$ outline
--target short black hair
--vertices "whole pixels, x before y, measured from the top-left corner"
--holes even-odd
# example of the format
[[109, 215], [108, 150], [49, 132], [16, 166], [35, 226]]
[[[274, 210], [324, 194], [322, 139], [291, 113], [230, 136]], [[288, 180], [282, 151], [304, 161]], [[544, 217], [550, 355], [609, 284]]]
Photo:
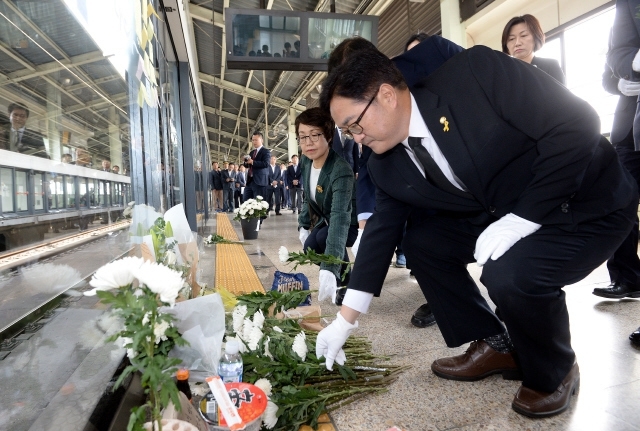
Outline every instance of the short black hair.
[[296, 137], [299, 137], [299, 128], [300, 124], [316, 127], [320, 128], [326, 140], [331, 144], [335, 130], [335, 124], [327, 110], [323, 110], [318, 107], [311, 108], [304, 111], [295, 119], [295, 129]]
[[342, 42], [332, 51], [328, 61], [328, 73], [341, 64], [354, 52], [366, 49], [371, 49], [376, 50], [375, 45], [366, 39], [359, 37], [347, 38]]
[[389, 58], [376, 49], [365, 49], [351, 53], [338, 67], [332, 70], [322, 86], [322, 91], [320, 97], [320, 107], [329, 113], [330, 102], [335, 95], [358, 101], [366, 101], [376, 94], [382, 84], [388, 84], [398, 89], [403, 90], [408, 88], [406, 83], [401, 73]]
[[260, 136], [264, 141], [264, 137], [262, 132], [260, 131], [255, 131], [253, 132], [251, 137], [256, 136]]
[[405, 44], [404, 51], [406, 53], [409, 49], [409, 45], [416, 41], [421, 42], [429, 38], [430, 36], [426, 33], [422, 32], [418, 32], [410, 37]]
[[10, 103], [8, 107], [8, 111], [9, 115], [16, 109], [20, 109], [25, 111], [27, 118], [29, 117], [30, 113], [29, 109], [23, 105], [19, 103]]

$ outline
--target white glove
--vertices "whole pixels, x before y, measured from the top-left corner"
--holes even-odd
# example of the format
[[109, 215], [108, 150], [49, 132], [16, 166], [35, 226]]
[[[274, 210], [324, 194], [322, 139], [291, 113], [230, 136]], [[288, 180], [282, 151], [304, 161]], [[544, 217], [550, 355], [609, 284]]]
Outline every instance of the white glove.
[[640, 49], [636, 54], [632, 62], [632, 69], [637, 72], [640, 72]]
[[477, 239], [474, 255], [478, 266], [483, 266], [491, 256], [491, 260], [497, 260], [519, 240], [533, 233], [539, 229], [541, 225], [522, 218], [512, 213], [509, 213], [487, 227]]
[[309, 236], [309, 230], [306, 229], [301, 227], [299, 230], [299, 238], [301, 242], [303, 247], [304, 247], [306, 240]]
[[326, 357], [326, 368], [331, 371], [335, 360], [340, 366], [345, 364], [346, 357], [342, 347], [353, 330], [358, 327], [358, 322], [351, 324], [344, 319], [338, 311], [337, 317], [330, 325], [325, 328], [318, 334], [316, 344], [316, 354], [317, 358]]
[[319, 286], [318, 301], [322, 301], [330, 297], [335, 304], [335, 298], [337, 290], [337, 283], [335, 275], [330, 271], [321, 269], [319, 272]]
[[618, 88], [621, 93], [626, 96], [637, 96], [640, 92], [640, 82], [633, 81], [629, 81], [624, 79], [619, 79]]
[[363, 229], [358, 229], [358, 234], [356, 239], [354, 243], [351, 248], [352, 251], [354, 255], [356, 258], [361, 238], [363, 233]]

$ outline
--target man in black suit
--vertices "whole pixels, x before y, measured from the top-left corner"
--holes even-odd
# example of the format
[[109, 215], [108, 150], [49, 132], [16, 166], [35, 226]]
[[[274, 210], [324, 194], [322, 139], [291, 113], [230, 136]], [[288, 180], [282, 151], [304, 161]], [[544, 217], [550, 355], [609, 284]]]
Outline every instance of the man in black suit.
[[282, 175], [279, 165], [276, 162], [276, 156], [271, 156], [270, 160], [270, 164], [268, 168], [268, 181], [267, 194], [266, 199], [269, 204], [269, 213], [272, 209], [272, 197], [275, 201], [275, 214], [280, 216], [281, 198], [280, 196]]
[[287, 186], [290, 194], [291, 204], [291, 208], [294, 214], [296, 213], [300, 213], [302, 208], [303, 193], [302, 174], [300, 165], [298, 163], [298, 155], [293, 155], [291, 159], [292, 163], [287, 169]]
[[10, 126], [5, 129], [0, 136], [0, 149], [8, 150], [21, 153], [45, 158], [49, 158], [44, 142], [43, 137], [38, 133], [30, 130], [26, 128], [26, 123], [29, 117], [29, 110], [24, 106], [17, 103], [11, 103], [8, 108]]
[[[263, 146], [263, 136], [261, 132], [255, 131], [251, 138], [253, 149], [249, 155], [249, 157], [245, 157], [244, 167], [248, 169], [247, 178], [247, 184], [242, 198], [245, 200], [260, 196], [265, 199], [268, 185], [268, 168], [271, 157], [270, 151]], [[261, 223], [263, 222], [264, 218], [261, 218]]]
[[246, 170], [244, 166], [236, 167], [236, 186], [234, 194], [234, 201], [236, 208], [239, 208], [243, 201], [242, 196], [243, 189], [246, 185]]
[[[453, 57], [410, 91], [399, 71], [381, 52], [371, 50], [355, 53], [329, 75], [323, 86], [320, 105], [329, 110], [337, 126], [374, 151], [367, 166], [376, 188], [376, 212], [368, 219], [345, 298], [337, 319], [317, 336], [316, 355], [325, 356], [328, 368], [345, 360], [342, 346], [357, 323], [357, 316], [368, 309], [372, 297], [380, 294], [392, 253], [408, 220], [403, 248], [448, 346], [453, 347], [472, 342], [466, 354], [435, 360], [430, 368], [441, 378], [472, 381], [501, 372], [505, 378], [524, 378], [511, 406], [517, 413], [533, 417], [546, 417], [565, 411], [578, 387], [580, 374], [570, 342], [569, 318], [562, 288], [585, 277], [613, 253], [630, 231], [638, 204], [636, 183], [619, 162], [614, 149], [601, 134], [597, 112], [542, 71], [483, 46], [476, 46]], [[481, 279], [494, 303], [498, 305], [508, 333], [479, 291], [465, 267], [474, 261], [484, 267]]]
[[334, 134], [333, 141], [330, 147], [343, 158], [351, 167], [355, 174], [357, 174], [359, 165], [359, 149], [357, 144], [354, 140], [347, 137], [341, 133], [339, 128], [336, 128]]
[[234, 202], [235, 182], [236, 174], [234, 168], [235, 164], [232, 162], [228, 164], [228, 169], [222, 170], [221, 175], [222, 182], [223, 186], [223, 210], [229, 212], [233, 212], [234, 208]]
[[212, 169], [209, 173], [209, 184], [211, 189], [212, 195], [211, 206], [213, 210], [218, 211], [223, 211], [223, 186], [222, 182], [221, 173], [218, 162], [212, 162]]

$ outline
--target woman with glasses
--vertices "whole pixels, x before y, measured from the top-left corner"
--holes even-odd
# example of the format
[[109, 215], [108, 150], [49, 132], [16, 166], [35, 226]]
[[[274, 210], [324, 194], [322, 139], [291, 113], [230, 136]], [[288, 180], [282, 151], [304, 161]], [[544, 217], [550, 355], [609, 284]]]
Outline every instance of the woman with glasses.
[[[301, 166], [303, 183], [307, 191], [307, 196], [298, 219], [300, 240], [305, 250], [311, 249], [317, 253], [331, 255], [344, 261], [350, 261], [345, 247], [351, 247], [357, 238], [358, 230], [355, 203], [355, 180], [351, 166], [333, 150], [329, 147], [335, 131], [334, 123], [329, 114], [318, 108], [313, 108], [300, 113], [295, 122], [296, 135], [302, 151]], [[318, 300], [330, 298], [335, 302], [337, 286], [347, 286], [348, 276], [341, 282], [341, 276], [347, 265], [331, 265], [323, 263], [320, 268], [319, 280], [320, 284]]]

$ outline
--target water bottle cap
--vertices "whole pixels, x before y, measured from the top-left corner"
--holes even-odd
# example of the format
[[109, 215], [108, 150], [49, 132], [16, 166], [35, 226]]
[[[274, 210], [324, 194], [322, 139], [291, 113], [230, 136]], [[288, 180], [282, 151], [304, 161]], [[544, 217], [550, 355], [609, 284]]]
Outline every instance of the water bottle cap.
[[187, 369], [179, 369], [176, 374], [177, 379], [180, 380], [188, 380], [189, 376], [189, 370]]
[[239, 344], [238, 340], [234, 339], [229, 339], [226, 344], [225, 348], [225, 352], [229, 354], [235, 354], [239, 352]]

